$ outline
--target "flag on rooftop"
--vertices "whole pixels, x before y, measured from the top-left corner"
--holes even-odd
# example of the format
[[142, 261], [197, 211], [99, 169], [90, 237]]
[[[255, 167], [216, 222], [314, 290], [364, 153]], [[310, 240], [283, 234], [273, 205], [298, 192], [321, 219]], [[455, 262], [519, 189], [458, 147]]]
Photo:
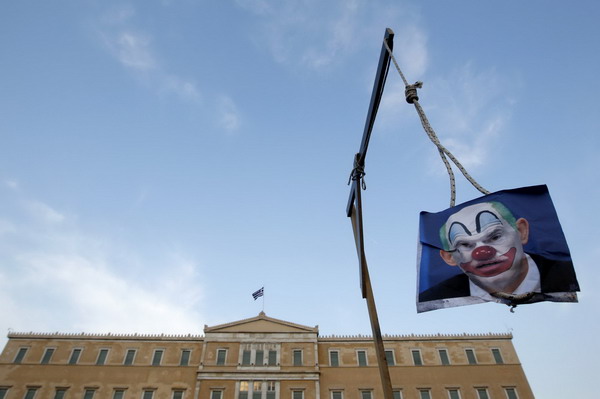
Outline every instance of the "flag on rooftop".
[[255, 301], [258, 298], [263, 296], [264, 294], [264, 287], [261, 287], [261, 288], [253, 293], [252, 294], [252, 295]]

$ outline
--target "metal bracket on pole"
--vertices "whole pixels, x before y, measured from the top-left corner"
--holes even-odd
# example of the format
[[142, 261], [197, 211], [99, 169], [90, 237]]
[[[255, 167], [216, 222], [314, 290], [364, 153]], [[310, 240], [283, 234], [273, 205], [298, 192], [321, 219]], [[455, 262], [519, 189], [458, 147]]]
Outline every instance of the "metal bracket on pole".
[[385, 34], [370, 103], [359, 152], [355, 156], [353, 169], [351, 175], [351, 188], [346, 210], [347, 216], [351, 218], [357, 252], [359, 261], [360, 281], [362, 297], [366, 299], [371, 325], [384, 396], [384, 399], [393, 399], [393, 395], [391, 381], [377, 314], [364, 248], [364, 240], [361, 193], [364, 174], [365, 161], [370, 138], [388, 73], [390, 61], [390, 57], [385, 44], [392, 50], [394, 33], [391, 29], [387, 28]]

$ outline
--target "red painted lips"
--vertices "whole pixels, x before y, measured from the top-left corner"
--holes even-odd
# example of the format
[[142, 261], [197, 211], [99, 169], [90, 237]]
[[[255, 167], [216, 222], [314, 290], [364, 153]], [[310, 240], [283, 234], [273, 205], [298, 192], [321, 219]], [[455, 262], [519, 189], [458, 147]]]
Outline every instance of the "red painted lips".
[[461, 263], [460, 267], [467, 273], [473, 274], [482, 277], [492, 277], [502, 273], [508, 270], [512, 267], [516, 253], [516, 248], [512, 248], [504, 254], [498, 255], [492, 247], [486, 246], [482, 247], [479, 247], [473, 250], [471, 262]]

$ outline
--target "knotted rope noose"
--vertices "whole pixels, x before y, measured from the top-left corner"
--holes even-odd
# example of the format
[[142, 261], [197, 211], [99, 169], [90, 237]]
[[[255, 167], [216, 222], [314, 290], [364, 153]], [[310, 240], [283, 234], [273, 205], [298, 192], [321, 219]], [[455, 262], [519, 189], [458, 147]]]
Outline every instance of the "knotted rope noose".
[[477, 183], [470, 175], [454, 155], [441, 144], [435, 132], [431, 126], [427, 118], [423, 109], [418, 102], [418, 96], [417, 89], [422, 87], [423, 83], [418, 81], [414, 84], [410, 85], [401, 70], [386, 40], [384, 40], [385, 46], [395, 66], [405, 85], [405, 94], [407, 103], [414, 104], [424, 130], [429, 138], [436, 146], [449, 175], [451, 196], [450, 201], [450, 207], [454, 207], [456, 197], [455, 178], [454, 173], [450, 164], [448, 158], [453, 162], [467, 180], [479, 191], [484, 194], [489, 194], [490, 192]]

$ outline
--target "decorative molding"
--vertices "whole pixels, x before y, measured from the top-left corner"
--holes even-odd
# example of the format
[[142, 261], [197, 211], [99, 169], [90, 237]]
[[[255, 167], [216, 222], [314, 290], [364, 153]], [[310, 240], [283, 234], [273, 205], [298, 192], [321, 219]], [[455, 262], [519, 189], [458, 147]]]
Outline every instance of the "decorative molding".
[[80, 332], [82, 333], [66, 333], [58, 332], [50, 333], [28, 332], [11, 332], [7, 335], [9, 339], [67, 339], [71, 340], [75, 339], [86, 340], [125, 340], [148, 341], [204, 341], [203, 335], [183, 334], [140, 334], [136, 333], [132, 334], [116, 333], [111, 333], [101, 334]]

